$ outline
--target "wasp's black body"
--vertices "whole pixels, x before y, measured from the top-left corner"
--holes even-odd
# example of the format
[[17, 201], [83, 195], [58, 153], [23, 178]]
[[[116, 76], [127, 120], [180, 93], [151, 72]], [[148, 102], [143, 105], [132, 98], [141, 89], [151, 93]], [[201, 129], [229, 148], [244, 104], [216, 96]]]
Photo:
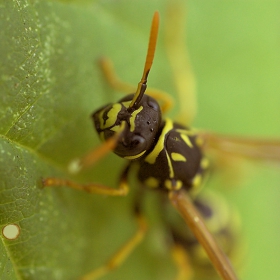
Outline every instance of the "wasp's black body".
[[192, 131], [168, 119], [163, 122], [159, 135], [152, 151], [142, 158], [140, 160], [140, 167], [138, 175], [138, 179], [146, 186], [152, 188], [158, 188], [166, 190], [177, 189], [183, 188], [189, 191], [194, 187], [198, 187], [202, 175], [204, 171], [203, 160], [204, 158], [196, 135], [194, 135]]
[[[208, 205], [207, 201], [202, 201], [196, 194], [208, 166], [208, 161], [204, 156], [202, 139], [196, 132], [169, 119], [162, 120], [162, 113], [159, 103], [151, 96], [145, 94], [147, 79], [153, 61], [159, 24], [159, 15], [156, 11], [153, 19], [147, 56], [142, 77], [134, 94], [128, 95], [115, 103], [111, 103], [95, 111], [92, 115], [95, 128], [104, 145], [88, 156], [70, 166], [71, 171], [75, 172], [88, 165], [97, 157], [105, 151], [113, 150], [115, 154], [130, 161], [128, 166], [122, 174], [119, 187], [116, 189], [94, 183], [84, 185], [72, 181], [55, 178], [47, 178], [44, 182], [45, 186], [58, 185], [66, 185], [75, 189], [84, 190], [89, 192], [115, 196], [122, 196], [127, 194], [129, 189], [127, 178], [131, 166], [138, 165], [138, 178], [142, 186], [161, 191], [164, 201], [169, 200], [174, 207], [182, 216], [183, 231], [164, 214], [165, 225], [173, 237], [173, 241], [194, 257], [198, 248], [207, 255], [217, 271], [224, 280], [237, 280], [235, 273], [228, 260], [202, 220], [216, 215], [217, 211], [211, 211], [213, 205]], [[132, 238], [111, 258], [107, 264], [86, 275], [83, 279], [96, 279], [107, 273], [112, 269], [120, 265], [133, 249], [142, 239], [146, 232], [147, 226], [146, 220], [141, 211], [140, 199], [136, 198], [135, 215], [138, 225], [138, 230]], [[225, 234], [226, 244], [231, 244], [231, 234]], [[187, 234], [186, 223], [190, 229], [193, 234]], [[214, 230], [214, 235], [219, 237], [219, 231]], [[179, 264], [181, 272], [186, 269]], [[224, 222], [222, 230], [228, 227]], [[180, 258], [176, 263], [181, 263], [181, 257]], [[210, 215], [205, 209], [210, 209]], [[162, 212], [166, 211], [164, 206]]]
[[166, 191], [184, 189], [189, 190], [200, 185], [202, 175], [207, 165], [201, 149], [201, 145], [200, 138], [191, 130], [168, 119], [162, 121], [160, 107], [155, 99], [147, 95], [144, 95], [137, 107], [130, 109], [128, 106], [131, 102], [133, 95], [129, 95], [114, 104], [108, 104], [92, 114], [96, 130], [103, 140], [110, 138], [117, 131], [120, 126], [121, 122], [125, 122], [125, 127], [114, 151], [118, 155], [127, 159], [132, 160], [131, 164], [137, 160], [140, 166], [138, 173], [138, 180], [145, 186], [153, 189], [158, 188]]

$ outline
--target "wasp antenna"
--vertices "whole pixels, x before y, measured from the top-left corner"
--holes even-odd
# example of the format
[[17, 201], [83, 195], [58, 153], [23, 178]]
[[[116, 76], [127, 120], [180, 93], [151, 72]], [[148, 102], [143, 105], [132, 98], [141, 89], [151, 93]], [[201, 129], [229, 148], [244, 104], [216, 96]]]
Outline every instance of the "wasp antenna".
[[147, 85], [147, 78], [153, 62], [157, 40], [159, 25], [159, 13], [157, 10], [154, 14], [151, 27], [147, 54], [146, 56], [146, 60], [142, 77], [139, 83], [135, 94], [129, 106], [129, 108], [136, 108], [144, 93], [146, 89]]

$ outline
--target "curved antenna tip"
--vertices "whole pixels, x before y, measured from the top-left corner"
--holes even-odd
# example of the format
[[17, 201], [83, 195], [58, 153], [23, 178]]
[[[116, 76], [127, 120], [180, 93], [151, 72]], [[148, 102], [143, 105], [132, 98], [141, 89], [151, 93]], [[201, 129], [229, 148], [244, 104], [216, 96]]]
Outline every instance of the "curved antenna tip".
[[147, 54], [142, 77], [139, 83], [135, 94], [129, 106], [129, 108], [137, 108], [137, 105], [142, 98], [146, 89], [147, 79], [150, 70], [153, 62], [156, 46], [158, 33], [159, 25], [159, 12], [157, 11], [156, 10], [153, 16], [152, 23], [150, 31], [150, 35]]

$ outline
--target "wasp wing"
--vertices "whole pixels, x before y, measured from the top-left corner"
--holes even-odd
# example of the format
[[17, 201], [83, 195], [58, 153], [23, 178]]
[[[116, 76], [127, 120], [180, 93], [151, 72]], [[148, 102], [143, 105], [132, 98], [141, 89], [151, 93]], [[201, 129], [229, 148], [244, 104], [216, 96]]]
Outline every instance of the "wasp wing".
[[203, 146], [206, 151], [213, 152], [222, 155], [243, 158], [273, 162], [277, 162], [280, 163], [280, 139], [258, 139], [247, 137], [230, 136], [222, 135], [217, 134], [208, 132], [199, 132], [199, 136], [203, 139]]

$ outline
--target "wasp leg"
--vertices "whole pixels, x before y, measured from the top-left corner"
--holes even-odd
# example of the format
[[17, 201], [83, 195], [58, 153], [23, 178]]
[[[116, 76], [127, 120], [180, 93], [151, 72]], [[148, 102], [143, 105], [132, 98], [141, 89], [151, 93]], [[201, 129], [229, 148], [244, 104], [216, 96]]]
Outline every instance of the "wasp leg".
[[171, 249], [171, 251], [172, 257], [174, 261], [178, 271], [176, 278], [176, 280], [191, 280], [193, 276], [193, 270], [190, 263], [188, 254], [187, 254], [185, 249], [181, 245], [177, 244], [174, 244]]
[[[140, 204], [142, 196], [140, 194], [140, 199], [138, 195], [136, 197], [134, 209], [134, 214], [138, 225], [138, 229], [130, 239], [122, 245], [118, 251], [102, 266], [87, 274], [79, 280], [93, 280], [97, 279], [101, 277], [122, 265], [136, 247], [143, 239], [147, 231], [147, 223], [145, 218], [142, 214], [140, 208]], [[127, 178], [128, 172], [131, 165], [128, 165], [124, 172], [122, 177], [123, 177], [124, 182]]]
[[167, 56], [169, 60], [174, 77], [175, 84], [177, 91], [180, 106], [178, 115], [175, 120], [184, 125], [190, 125], [195, 117], [197, 109], [196, 92], [196, 86], [195, 77], [192, 70], [189, 56], [187, 52], [186, 41], [186, 30], [185, 26], [186, 20], [186, 5], [184, 1], [169, 1], [165, 23], [165, 41]]
[[85, 192], [100, 194], [112, 196], [124, 196], [128, 194], [129, 189], [127, 185], [123, 183], [120, 183], [119, 188], [115, 189], [107, 186], [95, 183], [81, 184], [70, 180], [52, 177], [48, 177], [50, 178], [43, 179], [43, 185], [46, 187], [52, 186], [53, 187], [57, 187], [64, 186], [72, 188], [78, 190], [87, 191]]
[[[83, 184], [75, 182], [71, 180], [52, 177], [47, 178], [43, 180], [43, 186], [67, 186], [74, 189], [86, 191], [90, 193], [94, 193], [107, 195], [114, 196], [124, 196], [128, 194], [129, 189], [126, 178], [128, 173], [129, 165], [122, 174], [118, 190], [98, 183], [91, 183]], [[119, 131], [112, 137], [106, 141], [100, 146], [81, 159], [72, 161], [69, 166], [69, 171], [72, 173], [77, 173], [83, 168], [87, 167], [97, 161], [104, 156], [109, 152], [113, 150], [120, 136], [121, 136], [125, 126], [124, 122], [123, 122]]]
[[106, 195], [113, 196], [124, 196], [128, 194], [129, 188], [127, 181], [128, 172], [129, 172], [130, 165], [128, 165], [124, 170], [121, 175], [119, 186], [118, 188], [113, 188], [103, 185], [96, 183], [91, 183], [83, 184], [75, 182], [71, 180], [52, 177], [47, 178], [43, 179], [43, 185], [47, 187], [51, 186], [54, 187], [58, 187], [65, 186], [78, 190], [86, 191], [86, 192]]
[[[136, 88], [136, 87], [128, 83], [122, 81], [117, 75], [114, 69], [112, 61], [108, 58], [107, 57], [103, 57], [99, 59], [99, 64], [106, 80], [111, 87], [118, 91], [129, 93], [135, 92]], [[172, 97], [165, 92], [157, 89], [151, 88], [146, 89], [146, 93], [154, 98], [161, 103], [161, 108], [163, 113], [165, 113], [173, 107], [173, 101]]]
[[122, 121], [119, 131], [114, 134], [114, 136], [113, 136], [104, 142], [98, 147], [89, 152], [83, 157], [79, 159], [75, 159], [70, 162], [68, 166], [68, 171], [73, 174], [75, 174], [91, 166], [99, 160], [105, 156], [114, 149], [125, 128], [125, 123], [123, 122]]
[[94, 280], [99, 278], [117, 268], [124, 263], [124, 262], [134, 249], [142, 240], [147, 230], [147, 225], [146, 221], [144, 217], [140, 215], [139, 214], [136, 218], [138, 224], [138, 228], [134, 235], [125, 243], [121, 246], [119, 250], [108, 260], [106, 264], [80, 278], [80, 280]]
[[203, 220], [203, 219], [194, 205], [188, 193], [181, 190], [182, 191], [171, 191], [169, 194], [169, 198], [172, 204], [178, 211], [181, 215], [199, 242], [203, 247], [215, 268], [217, 272], [223, 280], [236, 280], [238, 279], [230, 262], [227, 257], [221, 249], [207, 228]]

